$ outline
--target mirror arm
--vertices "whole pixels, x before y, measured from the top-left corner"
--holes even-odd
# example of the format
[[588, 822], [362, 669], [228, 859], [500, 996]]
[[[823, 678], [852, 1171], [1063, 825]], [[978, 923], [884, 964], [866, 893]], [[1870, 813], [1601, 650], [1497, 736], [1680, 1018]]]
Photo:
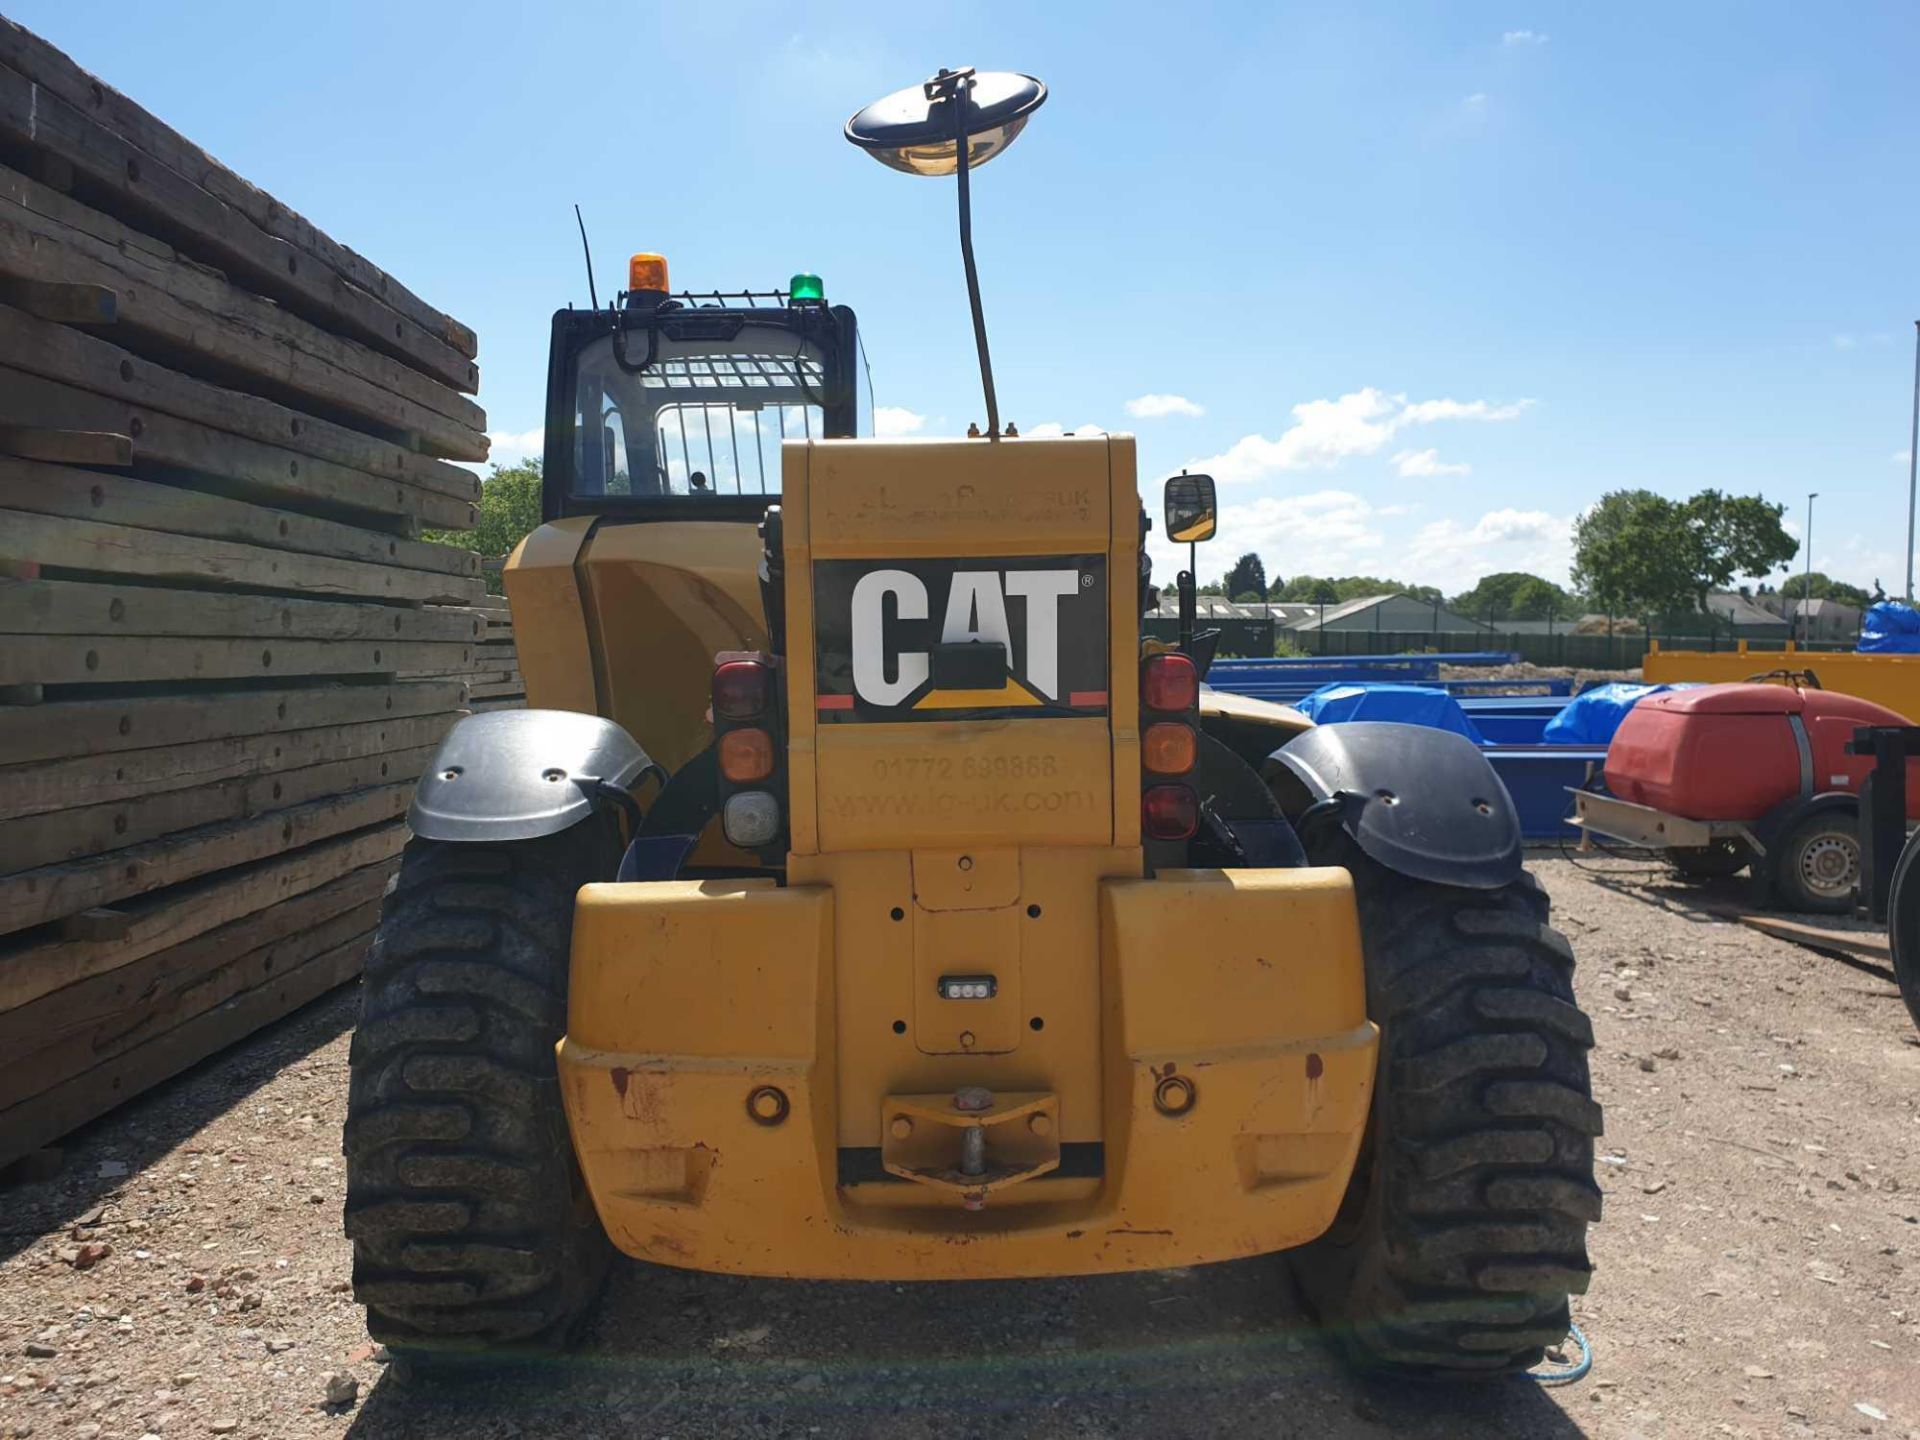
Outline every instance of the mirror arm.
[[1183, 652], [1191, 650], [1196, 628], [1197, 593], [1194, 554], [1195, 546], [1189, 544], [1189, 567], [1179, 572], [1176, 580], [1179, 608], [1179, 645]]

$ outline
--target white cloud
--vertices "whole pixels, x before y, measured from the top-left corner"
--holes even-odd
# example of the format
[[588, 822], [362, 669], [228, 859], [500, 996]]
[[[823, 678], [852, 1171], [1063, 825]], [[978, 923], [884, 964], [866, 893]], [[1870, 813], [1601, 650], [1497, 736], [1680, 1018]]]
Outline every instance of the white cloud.
[[1392, 457], [1398, 475], [1402, 478], [1435, 478], [1466, 475], [1472, 471], [1469, 464], [1441, 462], [1437, 448], [1429, 448], [1422, 450], [1402, 450]]
[[1892, 458], [1895, 463], [1902, 465], [1908, 465], [1911, 459], [1912, 452], [1907, 450], [1893, 452]]
[[488, 463], [503, 466], [511, 466], [542, 455], [544, 447], [544, 428], [538, 427], [523, 432], [487, 431], [490, 444]]
[[1485, 92], [1476, 92], [1464, 98], [1461, 103], [1464, 110], [1473, 114], [1484, 112], [1489, 98]]
[[1314, 400], [1292, 406], [1293, 424], [1274, 439], [1258, 434], [1245, 436], [1219, 455], [1189, 462], [1188, 469], [1210, 474], [1223, 483], [1256, 480], [1275, 472], [1330, 467], [1349, 457], [1377, 455], [1400, 432], [1409, 427], [1454, 420], [1503, 421], [1516, 418], [1533, 404], [1529, 399], [1501, 406], [1482, 400], [1467, 402], [1445, 399], [1408, 402], [1406, 396], [1368, 387], [1331, 400]]
[[1519, 29], [1503, 32], [1501, 39], [1502, 46], [1512, 48], [1519, 48], [1543, 46], [1547, 44], [1550, 38], [1547, 34], [1526, 29]]
[[876, 437], [897, 437], [919, 433], [926, 424], [926, 417], [902, 407], [892, 406], [880, 406], [875, 408], [873, 417]]
[[1069, 429], [1059, 422], [1042, 422], [1020, 430], [1020, 437], [1025, 438], [1057, 438], [1068, 435], [1082, 436], [1101, 435], [1108, 433], [1104, 427], [1094, 423], [1085, 423]]
[[1539, 511], [1505, 508], [1485, 513], [1471, 526], [1450, 518], [1425, 524], [1396, 558], [1397, 572], [1413, 583], [1436, 584], [1449, 594], [1470, 588], [1482, 576], [1501, 571], [1527, 571], [1561, 583], [1567, 579], [1572, 557], [1572, 519]]
[[1848, 350], [1856, 347], [1857, 343], [1856, 337], [1850, 334], [1841, 333], [1832, 336], [1832, 344], [1836, 350]]
[[1183, 396], [1170, 394], [1151, 393], [1127, 401], [1125, 407], [1129, 415], [1136, 418], [1155, 419], [1173, 416], [1198, 417], [1204, 414], [1203, 407]]

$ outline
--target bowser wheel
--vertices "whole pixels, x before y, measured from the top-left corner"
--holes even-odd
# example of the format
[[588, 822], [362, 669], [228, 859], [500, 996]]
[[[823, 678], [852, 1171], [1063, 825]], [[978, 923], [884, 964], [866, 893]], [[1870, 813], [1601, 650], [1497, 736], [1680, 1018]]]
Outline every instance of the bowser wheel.
[[353, 1245], [353, 1284], [372, 1336], [411, 1358], [428, 1359], [503, 1348], [548, 1349], [569, 1340], [596, 1300], [612, 1256], [574, 1158], [557, 1078], [554, 1048], [565, 1029], [568, 958], [575, 895], [581, 884], [613, 874], [611, 834], [595, 820], [553, 837], [504, 844], [452, 845], [416, 839], [408, 843], [366, 961], [360, 1022], [352, 1040], [344, 1146], [348, 1183], [344, 1225]]
[[1808, 913], [1851, 913], [1862, 870], [1858, 815], [1851, 810], [1836, 807], [1817, 811], [1792, 825], [1773, 847], [1773, 879], [1777, 891], [1790, 908]]
[[1594, 1035], [1571, 990], [1573, 958], [1566, 941], [1547, 925], [1547, 896], [1530, 876], [1497, 891], [1475, 891], [1414, 881], [1379, 867], [1340, 833], [1309, 848], [1316, 863], [1342, 864], [1353, 874], [1362, 928], [1369, 1013], [1383, 1032], [1373, 1108], [1361, 1155], [1340, 1213], [1326, 1235], [1288, 1257], [1304, 1296], [1340, 1348], [1362, 1366], [1437, 1377], [1486, 1378], [1529, 1368], [1569, 1332], [1569, 1295], [1586, 1291], [1591, 1272], [1585, 1230], [1600, 1217], [1602, 1197], [1593, 1177], [1593, 1141], [1602, 1131], [1602, 1111], [1592, 1098], [1587, 1057]]

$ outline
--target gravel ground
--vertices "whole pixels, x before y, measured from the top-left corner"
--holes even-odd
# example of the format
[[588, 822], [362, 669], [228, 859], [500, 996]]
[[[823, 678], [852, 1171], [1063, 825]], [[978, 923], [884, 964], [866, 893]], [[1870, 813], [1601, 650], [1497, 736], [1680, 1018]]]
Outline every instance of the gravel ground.
[[1693, 908], [1698, 895], [1645, 864], [1544, 859], [1537, 864], [1582, 962], [1578, 986], [1598, 1029], [1594, 1085], [1608, 1112], [1601, 1168], [1608, 1218], [1592, 1234], [1597, 1281], [1575, 1312], [1595, 1346], [1593, 1375], [1563, 1389], [1515, 1381], [1468, 1391], [1360, 1383], [1329, 1358], [1272, 1259], [1129, 1277], [914, 1288], [708, 1278], [623, 1263], [584, 1350], [559, 1362], [490, 1365], [451, 1390], [407, 1382], [368, 1344], [349, 1289], [339, 1139], [353, 994], [328, 998], [77, 1136], [60, 1177], [0, 1192], [0, 1437], [326, 1437], [985, 1436], [1920, 1436], [1920, 1299], [1906, 1279], [1920, 1250], [1920, 1048], [1888, 975], [1767, 939]]

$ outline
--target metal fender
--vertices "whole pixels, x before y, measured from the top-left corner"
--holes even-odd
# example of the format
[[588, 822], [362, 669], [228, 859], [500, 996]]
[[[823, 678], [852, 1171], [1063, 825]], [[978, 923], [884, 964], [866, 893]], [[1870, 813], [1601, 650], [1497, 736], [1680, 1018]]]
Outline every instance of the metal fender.
[[585, 820], [615, 795], [623, 797], [653, 763], [637, 742], [615, 723], [597, 715], [557, 710], [504, 710], [465, 716], [447, 735], [418, 785], [408, 819], [414, 834], [435, 841], [467, 843], [511, 842], [559, 833]]
[[1418, 880], [1477, 889], [1495, 889], [1517, 880], [1522, 872], [1521, 824], [1509, 794], [1478, 746], [1458, 734], [1425, 727], [1381, 722], [1356, 722], [1315, 727], [1272, 753], [1262, 770], [1295, 825], [1310, 828], [1309, 810], [1337, 821], [1363, 852], [1380, 865]]

